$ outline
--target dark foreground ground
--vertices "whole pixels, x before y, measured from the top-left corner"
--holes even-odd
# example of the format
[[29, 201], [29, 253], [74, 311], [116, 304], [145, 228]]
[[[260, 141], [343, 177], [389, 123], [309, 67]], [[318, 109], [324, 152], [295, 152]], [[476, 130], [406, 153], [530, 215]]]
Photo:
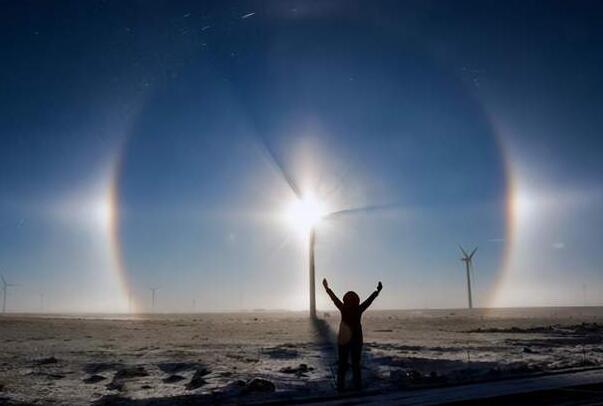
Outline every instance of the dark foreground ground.
[[413, 390], [403, 390], [348, 399], [335, 399], [317, 402], [331, 406], [347, 404], [380, 405], [400, 404], [409, 405], [495, 405], [529, 405], [533, 406], [552, 405], [596, 405], [603, 404], [603, 371], [600, 367], [578, 370], [558, 372], [522, 378], [516, 377], [494, 381], [481, 383]]
[[[335, 355], [333, 340], [338, 319], [335, 314], [322, 314], [323, 320], [311, 324], [303, 313], [271, 313], [158, 315], [131, 318], [122, 316], [64, 316], [42, 317], [15, 315], [0, 317], [0, 404], [169, 404], [340, 401], [334, 391]], [[463, 311], [455, 310], [419, 311], [375, 311], [367, 313], [364, 320], [365, 340], [364, 372], [366, 387], [362, 395], [346, 394], [345, 402], [402, 403], [396, 396], [425, 393], [437, 401], [446, 401], [443, 390], [472, 392], [462, 385], [481, 383], [472, 387], [489, 388], [484, 382], [506, 382], [507, 387], [517, 387], [535, 377], [557, 372], [603, 366], [603, 308], [508, 309]], [[598, 380], [557, 382], [553, 388], [534, 388], [529, 391], [543, 391], [537, 399], [599, 396]], [[519, 398], [504, 399], [499, 396], [526, 396], [527, 403], [537, 404], [524, 394], [503, 393], [496, 395], [505, 404], [517, 404]], [[570, 391], [563, 387], [580, 387]]]

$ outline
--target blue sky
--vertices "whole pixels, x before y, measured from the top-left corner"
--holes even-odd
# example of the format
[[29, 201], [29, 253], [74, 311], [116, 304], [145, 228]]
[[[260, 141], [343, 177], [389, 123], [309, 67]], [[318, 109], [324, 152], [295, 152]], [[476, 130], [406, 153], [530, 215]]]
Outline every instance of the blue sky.
[[[37, 311], [40, 291], [45, 293], [47, 311], [124, 311], [129, 290], [142, 311], [149, 309], [149, 287], [159, 287], [158, 310], [171, 311], [201, 310], [300, 309], [307, 307], [307, 249], [303, 240], [282, 218], [282, 212], [295, 197], [287, 183], [287, 178], [334, 210], [352, 207], [387, 206], [323, 222], [318, 227], [317, 277], [328, 277], [337, 292], [353, 289], [366, 296], [381, 279], [386, 289], [376, 308], [462, 307], [466, 304], [465, 281], [456, 243], [480, 247], [475, 262], [476, 303], [482, 306], [599, 304], [603, 290], [601, 242], [603, 193], [600, 156], [602, 39], [602, 8], [593, 2], [535, 4], [487, 2], [276, 2], [199, 2], [63, 2], [51, 5], [28, 2], [3, 3], [1, 88], [0, 211], [0, 267], [7, 280], [23, 285], [10, 291], [9, 310]], [[121, 256], [127, 288], [120, 282], [116, 257]], [[111, 216], [118, 220], [118, 250], [112, 236]], [[115, 206], [108, 204], [112, 185], [119, 197]], [[327, 299], [319, 295], [319, 307], [328, 308]]]

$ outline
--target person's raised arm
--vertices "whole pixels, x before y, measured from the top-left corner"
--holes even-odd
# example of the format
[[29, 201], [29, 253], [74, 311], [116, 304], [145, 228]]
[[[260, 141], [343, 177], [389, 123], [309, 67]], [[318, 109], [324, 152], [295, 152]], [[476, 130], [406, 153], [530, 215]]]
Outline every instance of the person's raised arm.
[[324, 278], [322, 283], [327, 293], [330, 297], [333, 302], [340, 311], [343, 305], [341, 301], [339, 299], [329, 287], [326, 278]]
[[360, 306], [362, 312], [363, 312], [371, 305], [374, 300], [378, 295], [382, 289], [382, 284], [380, 280], [377, 287], [377, 290], [372, 293]]

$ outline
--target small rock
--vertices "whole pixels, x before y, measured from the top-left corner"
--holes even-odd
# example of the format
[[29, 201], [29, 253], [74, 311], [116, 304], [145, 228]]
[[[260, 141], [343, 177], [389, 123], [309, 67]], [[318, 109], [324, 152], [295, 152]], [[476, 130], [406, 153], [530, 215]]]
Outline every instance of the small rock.
[[113, 390], [120, 391], [122, 390], [124, 385], [123, 382], [115, 380], [105, 386], [109, 390]]
[[45, 365], [54, 364], [58, 362], [58, 361], [54, 356], [50, 356], [52, 357], [43, 358], [36, 361], [36, 364], [41, 365]]
[[276, 347], [268, 349], [263, 351], [263, 355], [264, 354], [273, 359], [291, 359], [299, 357], [299, 352], [294, 349], [285, 348], [284, 346], [279, 346], [281, 347]]
[[274, 392], [276, 389], [275, 385], [272, 382], [262, 378], [253, 378], [247, 385], [247, 390], [250, 392]]
[[290, 374], [295, 374], [298, 376], [305, 376], [306, 373], [313, 370], [313, 368], [304, 363], [302, 363], [296, 368], [295, 368], [288, 366], [281, 369], [280, 372]]
[[139, 377], [144, 377], [149, 376], [145, 369], [141, 366], [135, 366], [133, 367], [126, 367], [118, 370], [114, 377], [114, 380], [117, 379], [119, 380], [124, 379]]
[[207, 382], [203, 377], [208, 374], [209, 374], [209, 370], [205, 368], [200, 368], [202, 369], [197, 369], [190, 381], [186, 386], [187, 391], [188, 390], [193, 390], [198, 388], [206, 384]]
[[202, 367], [199, 363], [191, 362], [167, 362], [158, 364], [159, 369], [167, 374], [172, 374], [186, 370], [189, 370]]
[[241, 380], [236, 380], [236, 381], [228, 383], [226, 386], [221, 389], [221, 392], [229, 396], [232, 396], [239, 395], [245, 392], [246, 388], [246, 382]]
[[91, 363], [86, 365], [83, 370], [87, 373], [90, 374], [97, 374], [100, 372], [108, 371], [109, 370], [116, 370], [123, 367], [124, 366], [120, 363], [109, 362], [107, 363]]
[[152, 386], [148, 385], [143, 385], [142, 384], [141, 389], [149, 390], [147, 389], [152, 389]]
[[165, 383], [170, 383], [168, 384], [180, 382], [185, 379], [183, 376], [179, 375], [170, 375], [169, 377], [165, 378], [162, 381]]
[[280, 372], [283, 373], [289, 374], [293, 374], [297, 372], [296, 368], [290, 367], [292, 366], [288, 366], [280, 369]]
[[93, 384], [101, 381], [106, 379], [106, 378], [100, 375], [98, 375], [94, 374], [96, 375], [92, 375], [89, 377], [84, 379], [83, 382], [87, 384]]

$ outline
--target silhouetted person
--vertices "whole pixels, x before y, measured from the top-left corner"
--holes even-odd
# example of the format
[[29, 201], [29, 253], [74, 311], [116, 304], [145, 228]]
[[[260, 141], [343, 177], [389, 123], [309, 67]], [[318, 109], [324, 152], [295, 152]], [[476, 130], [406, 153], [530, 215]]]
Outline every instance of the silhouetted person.
[[343, 298], [343, 302], [337, 297], [329, 287], [326, 279], [323, 279], [323, 284], [328, 294], [341, 313], [341, 321], [338, 336], [338, 352], [339, 354], [338, 367], [337, 390], [341, 391], [345, 389], [345, 383], [348, 364], [348, 359], [351, 355], [354, 386], [357, 390], [361, 389], [361, 365], [360, 365], [363, 340], [361, 321], [362, 314], [372, 303], [382, 289], [382, 282], [378, 283], [377, 290], [370, 295], [363, 303], [360, 303], [360, 298], [355, 292], [351, 291], [347, 292]]

